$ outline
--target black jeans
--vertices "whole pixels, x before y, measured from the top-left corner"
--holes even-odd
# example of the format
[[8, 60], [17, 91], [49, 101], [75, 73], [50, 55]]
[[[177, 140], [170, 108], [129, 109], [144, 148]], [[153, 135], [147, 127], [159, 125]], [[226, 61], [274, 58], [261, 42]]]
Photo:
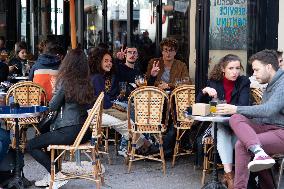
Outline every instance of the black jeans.
[[[70, 126], [64, 127], [54, 131], [44, 133], [28, 141], [26, 148], [27, 152], [37, 161], [46, 168], [46, 169], [50, 174], [51, 170], [51, 165], [50, 152], [45, 152], [41, 149], [43, 148], [47, 148], [50, 144], [55, 145], [72, 145], [81, 129], [82, 125], [73, 125], [75, 126]], [[56, 166], [56, 172], [58, 172], [58, 168]]]

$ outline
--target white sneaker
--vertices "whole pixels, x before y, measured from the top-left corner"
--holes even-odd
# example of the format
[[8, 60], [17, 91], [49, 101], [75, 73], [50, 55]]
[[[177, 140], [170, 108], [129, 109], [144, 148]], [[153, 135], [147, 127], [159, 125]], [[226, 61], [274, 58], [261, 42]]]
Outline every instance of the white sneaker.
[[40, 187], [44, 187], [49, 186], [50, 180], [50, 174], [49, 173], [47, 174], [43, 177], [44, 178], [40, 180], [35, 182], [35, 186]]
[[[53, 187], [51, 188], [56, 189], [57, 189], [68, 183], [68, 180], [59, 180], [61, 181], [56, 181], [53, 183]], [[63, 179], [67, 177], [63, 174], [64, 173], [59, 172], [55, 175], [55, 179]], [[46, 189], [50, 188], [48, 187], [46, 187]]]
[[122, 156], [126, 158], [127, 156], [127, 149], [126, 148], [122, 148], [122, 149], [118, 151], [118, 153], [121, 157]]

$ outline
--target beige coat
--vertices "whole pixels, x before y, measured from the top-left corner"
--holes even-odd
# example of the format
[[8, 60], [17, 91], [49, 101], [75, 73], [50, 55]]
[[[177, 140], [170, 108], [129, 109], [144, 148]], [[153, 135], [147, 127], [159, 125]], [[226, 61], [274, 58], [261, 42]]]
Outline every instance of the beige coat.
[[[174, 88], [175, 81], [176, 77], [178, 79], [182, 79], [186, 77], [189, 77], [189, 71], [185, 63], [175, 59], [171, 68], [170, 73], [170, 81], [169, 86], [172, 88]], [[146, 76], [147, 74], [147, 78], [150, 78], [151, 72], [151, 70], [153, 66], [154, 61], [159, 61], [159, 67], [160, 69], [155, 81], [155, 84], [153, 85], [157, 86], [161, 80], [161, 77], [163, 73], [165, 68], [164, 67], [163, 59], [161, 58], [154, 58], [149, 61]], [[189, 79], [189, 84], [192, 84], [192, 82], [190, 78]]]

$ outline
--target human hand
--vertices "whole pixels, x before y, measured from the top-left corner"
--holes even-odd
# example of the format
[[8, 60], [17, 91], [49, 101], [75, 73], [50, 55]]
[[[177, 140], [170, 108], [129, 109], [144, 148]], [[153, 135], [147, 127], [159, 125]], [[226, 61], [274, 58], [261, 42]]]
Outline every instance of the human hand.
[[217, 91], [213, 88], [209, 87], [205, 87], [202, 91], [203, 94], [208, 94], [210, 97], [217, 98]]
[[219, 114], [233, 114], [237, 113], [237, 106], [229, 104], [218, 104], [216, 107], [216, 113]]
[[151, 70], [151, 76], [156, 77], [157, 76], [159, 71], [160, 71], [159, 65], [159, 61], [154, 61], [153, 66]]
[[170, 88], [168, 84], [169, 83], [167, 83], [163, 81], [162, 80], [158, 86], [158, 88], [165, 90], [165, 89], [169, 89]]
[[125, 58], [126, 52], [126, 48], [124, 51], [123, 48], [124, 47], [122, 44], [121, 49], [121, 50], [117, 52], [116, 56], [119, 60], [123, 60]]
[[15, 65], [11, 66], [9, 66], [9, 72], [11, 72], [19, 68]]

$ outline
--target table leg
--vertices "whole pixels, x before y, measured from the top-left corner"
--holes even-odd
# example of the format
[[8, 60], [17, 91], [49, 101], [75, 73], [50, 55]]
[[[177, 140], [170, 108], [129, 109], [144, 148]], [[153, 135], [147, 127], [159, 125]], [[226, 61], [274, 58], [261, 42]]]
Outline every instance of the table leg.
[[9, 180], [8, 184], [8, 188], [12, 188], [14, 186], [18, 189], [24, 189], [24, 184], [22, 179], [21, 172], [20, 157], [19, 139], [19, 129], [18, 118], [15, 118], [15, 130], [16, 148], [16, 155], [15, 172], [15, 176]]
[[214, 135], [213, 146], [213, 159], [214, 157], [213, 164], [213, 170], [211, 179], [201, 188], [203, 189], [227, 189], [227, 187], [221, 183], [218, 179], [217, 162], [217, 130], [217, 122], [213, 122]]

